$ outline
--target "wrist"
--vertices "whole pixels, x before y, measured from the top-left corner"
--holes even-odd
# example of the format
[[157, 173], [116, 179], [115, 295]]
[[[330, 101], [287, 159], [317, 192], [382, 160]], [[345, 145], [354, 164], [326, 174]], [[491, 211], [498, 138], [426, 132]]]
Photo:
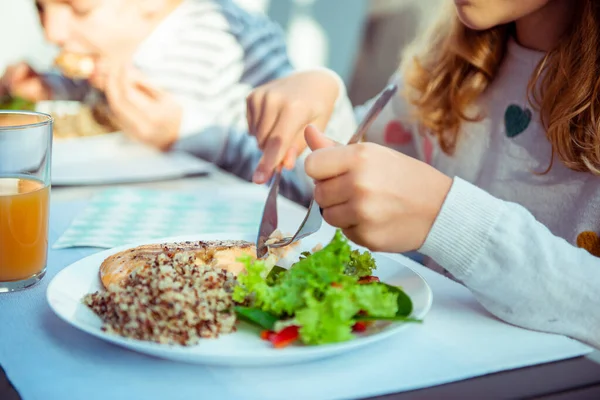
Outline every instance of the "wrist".
[[500, 220], [505, 208], [504, 202], [498, 199], [481, 189], [459, 178], [455, 178], [429, 233], [419, 252], [429, 257], [443, 267], [447, 269], [456, 277], [461, 280], [467, 277], [481, 255], [485, 252], [488, 245], [491, 232]]
[[328, 98], [331, 102], [331, 109], [335, 108], [345, 94], [346, 89], [343, 81], [339, 75], [333, 71], [329, 69], [324, 67], [316, 68], [314, 72], [320, 75], [321, 79], [324, 87], [330, 95]]
[[422, 239], [419, 247], [423, 246], [441, 212], [441, 211], [453, 184], [453, 180], [446, 175], [433, 168], [432, 168], [434, 175], [429, 181], [432, 182], [428, 185], [431, 189], [427, 196], [428, 200], [429, 199], [424, 218], [425, 234]]
[[346, 88], [344, 83], [337, 73], [327, 68], [323, 67], [316, 67], [312, 72], [321, 78], [323, 82], [331, 92], [334, 98], [339, 97], [340, 93]]
[[294, 74], [307, 76], [310, 80], [310, 87], [314, 88], [315, 96], [313, 103], [317, 108], [319, 113], [330, 114], [345, 93], [345, 87], [344, 83], [338, 75], [333, 71], [324, 67], [317, 67], [307, 70], [298, 71]]

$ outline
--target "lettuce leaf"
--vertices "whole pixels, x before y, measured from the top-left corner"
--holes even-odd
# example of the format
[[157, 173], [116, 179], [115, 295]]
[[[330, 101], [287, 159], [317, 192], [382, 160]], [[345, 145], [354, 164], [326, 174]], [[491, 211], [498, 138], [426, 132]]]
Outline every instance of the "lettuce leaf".
[[376, 264], [370, 254], [353, 251], [341, 231], [337, 231], [329, 244], [317, 252], [305, 255], [287, 271], [276, 270], [273, 274], [266, 274], [267, 268], [263, 261], [253, 261], [248, 257], [241, 260], [245, 265], [246, 273], [238, 275], [238, 284], [234, 290], [234, 300], [282, 319], [292, 319], [294, 324], [300, 326], [300, 339], [307, 344], [319, 344], [341, 342], [352, 338], [352, 327], [356, 321], [356, 317], [361, 311], [384, 318], [394, 318], [398, 311], [398, 292], [385, 285], [358, 284], [359, 277], [371, 275]]
[[358, 250], [353, 250], [350, 255], [350, 260], [346, 266], [345, 273], [349, 275], [353, 275], [359, 277], [371, 276], [376, 268], [376, 263], [370, 252], [366, 251], [362, 253]]
[[[376, 263], [370, 252], [366, 251], [362, 252], [362, 253], [358, 250], [352, 250], [349, 259], [345, 265], [344, 274], [360, 277], [371, 276], [376, 268]], [[310, 252], [306, 251], [301, 253], [300, 260], [304, 259], [313, 255]]]
[[15, 96], [16, 97], [9, 96], [5, 96], [0, 98], [0, 110], [26, 110], [33, 111], [35, 108], [35, 103], [19, 97]]

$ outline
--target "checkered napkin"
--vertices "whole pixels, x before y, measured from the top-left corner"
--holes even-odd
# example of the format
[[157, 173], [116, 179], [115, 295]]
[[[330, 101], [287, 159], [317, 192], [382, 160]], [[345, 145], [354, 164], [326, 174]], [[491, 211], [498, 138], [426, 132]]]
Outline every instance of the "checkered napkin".
[[110, 189], [95, 196], [81, 214], [77, 216], [66, 231], [53, 246], [54, 250], [72, 247], [93, 247], [110, 248], [146, 240], [151, 240], [174, 236], [203, 233], [230, 232], [255, 232], [258, 228], [265, 199], [265, 193], [253, 191], [241, 194], [239, 189], [228, 191], [220, 190], [214, 193], [178, 193], [148, 190], [130, 189]]

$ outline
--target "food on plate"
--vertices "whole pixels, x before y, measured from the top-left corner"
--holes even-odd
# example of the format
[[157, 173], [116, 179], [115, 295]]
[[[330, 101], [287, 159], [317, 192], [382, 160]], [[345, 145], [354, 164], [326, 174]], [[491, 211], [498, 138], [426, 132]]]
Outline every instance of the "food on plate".
[[235, 309], [239, 316], [264, 328], [261, 338], [269, 340], [275, 347], [284, 347], [297, 341], [310, 345], [316, 345], [346, 341], [352, 339], [356, 333], [363, 332], [374, 320], [415, 322], [409, 317], [412, 311], [412, 301], [401, 289], [381, 282], [371, 274], [377, 266], [370, 253], [353, 250], [341, 232], [337, 231], [332, 241], [320, 250], [313, 253], [303, 253], [299, 261], [292, 265], [289, 270], [274, 266], [269, 272], [264, 262], [245, 258], [246, 272], [238, 274], [238, 284], [234, 289], [233, 300], [240, 305]]
[[118, 126], [114, 122], [107, 105], [100, 103], [91, 106], [83, 103], [68, 101], [44, 101], [37, 104], [19, 97], [5, 96], [0, 99], [0, 110], [18, 110], [35, 111], [35, 110], [49, 114], [53, 117], [53, 137], [56, 139], [62, 139], [101, 135], [118, 131]]
[[161, 254], [171, 255], [184, 252], [194, 254], [197, 265], [207, 265], [214, 268], [220, 268], [237, 275], [244, 267], [244, 263], [237, 261], [241, 256], [255, 257], [256, 249], [254, 244], [246, 241], [234, 240], [221, 240], [217, 241], [200, 241], [176, 243], [144, 245], [117, 253], [109, 257], [100, 266], [100, 277], [105, 289], [114, 284], [118, 285], [127, 279], [130, 274], [146, 265]]
[[341, 231], [337, 231], [330, 243], [323, 247], [318, 246], [311, 252], [303, 252], [288, 270], [275, 264], [286, 256], [289, 249], [272, 250], [266, 259], [257, 260], [255, 245], [247, 241], [233, 240], [201, 241], [141, 246], [114, 254], [106, 259], [100, 267], [100, 278], [105, 290], [85, 296], [84, 301], [104, 322], [103, 327], [106, 331], [136, 339], [185, 345], [196, 344], [200, 338], [212, 338], [234, 331], [236, 319], [244, 320], [262, 328], [261, 337], [278, 349], [292, 344], [319, 345], [350, 340], [374, 325], [386, 324], [393, 321], [418, 322], [411, 318], [412, 301], [400, 288], [383, 283], [373, 274], [376, 264], [370, 252], [353, 250]]
[[82, 103], [78, 103], [76, 111], [72, 112], [62, 112], [56, 107], [50, 106], [49, 114], [53, 116], [54, 122], [53, 127], [54, 139], [60, 139], [75, 138], [79, 137], [96, 136], [114, 132], [118, 130], [117, 126], [113, 124], [107, 112], [99, 105], [90, 106]]
[[[109, 257], [100, 266], [100, 277], [104, 287], [108, 288], [111, 284], [119, 284], [126, 279], [130, 273], [146, 264], [160, 254], [175, 254], [181, 252], [190, 252], [194, 254], [198, 265], [204, 264], [216, 268], [221, 268], [238, 275], [245, 267], [245, 263], [239, 260], [244, 257], [256, 258], [256, 248], [254, 243], [241, 240], [211, 240], [207, 241], [190, 241], [186, 242], [143, 245], [117, 253]], [[269, 249], [269, 255], [267, 259], [267, 265], [273, 265], [279, 260], [285, 257], [299, 243], [297, 242], [284, 248], [276, 249]], [[270, 238], [283, 238], [282, 234], [277, 229]]]
[[95, 67], [95, 62], [94, 58], [88, 55], [62, 51], [55, 59], [54, 63], [63, 73], [66, 76], [73, 79], [87, 79], [93, 74]]
[[202, 338], [215, 338], [222, 334], [226, 334], [235, 330], [236, 317], [233, 308], [232, 292], [236, 282], [234, 275], [222, 269], [196, 263], [195, 252], [179, 252], [177, 253], [158, 253], [147, 257], [144, 265], [132, 271], [121, 285], [111, 285], [108, 290], [87, 295], [83, 300], [104, 322], [103, 327], [105, 331], [140, 340], [144, 340], [167, 344], [194, 345]]

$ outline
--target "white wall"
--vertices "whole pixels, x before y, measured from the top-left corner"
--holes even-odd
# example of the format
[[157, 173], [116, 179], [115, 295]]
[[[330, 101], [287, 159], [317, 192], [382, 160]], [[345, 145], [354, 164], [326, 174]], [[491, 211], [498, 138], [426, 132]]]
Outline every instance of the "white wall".
[[349, 95], [354, 104], [361, 104], [378, 93], [385, 85], [389, 78], [398, 67], [402, 52], [408, 44], [412, 42], [416, 35], [433, 21], [438, 16], [441, 2], [446, 0], [371, 0], [370, 18], [367, 25], [366, 34], [361, 44], [350, 86]]
[[[290, 58], [296, 67], [305, 68], [324, 65], [334, 70], [348, 83], [351, 79], [363, 32], [368, 16], [370, 0], [235, 0], [238, 4], [249, 9], [262, 12], [281, 25], [285, 30]], [[394, 1], [407, 1], [405, 0], [390, 0]]]
[[45, 68], [51, 65], [55, 52], [55, 50], [46, 44], [43, 37], [34, 5], [34, 0], [0, 0], [0, 71], [4, 70], [6, 66], [17, 61], [26, 60], [38, 68]]

